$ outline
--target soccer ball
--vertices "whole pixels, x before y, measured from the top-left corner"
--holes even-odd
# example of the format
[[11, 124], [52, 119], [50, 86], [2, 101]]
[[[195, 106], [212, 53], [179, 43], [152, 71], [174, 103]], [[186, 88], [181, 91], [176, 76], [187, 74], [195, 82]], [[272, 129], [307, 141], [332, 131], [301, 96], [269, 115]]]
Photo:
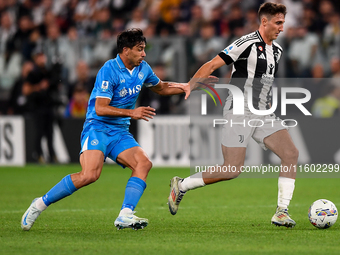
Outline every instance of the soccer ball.
[[331, 201], [324, 199], [319, 199], [314, 202], [309, 208], [308, 214], [309, 220], [313, 226], [314, 226], [321, 229], [325, 229], [331, 227], [336, 221], [338, 217], [338, 212], [336, 207]]

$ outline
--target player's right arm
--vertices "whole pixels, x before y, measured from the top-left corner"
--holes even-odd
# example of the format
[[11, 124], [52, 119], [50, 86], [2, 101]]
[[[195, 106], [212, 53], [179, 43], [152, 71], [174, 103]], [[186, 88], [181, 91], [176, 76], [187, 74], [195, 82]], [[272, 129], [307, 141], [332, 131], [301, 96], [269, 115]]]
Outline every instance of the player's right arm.
[[95, 105], [95, 109], [96, 113], [98, 116], [121, 117], [130, 117], [133, 119], [142, 119], [148, 121], [149, 119], [153, 119], [153, 116], [156, 115], [155, 110], [156, 109], [149, 107], [151, 106], [145, 107], [139, 107], [135, 109], [123, 109], [114, 107], [109, 105], [111, 100], [108, 98], [103, 98], [97, 97], [96, 100]]

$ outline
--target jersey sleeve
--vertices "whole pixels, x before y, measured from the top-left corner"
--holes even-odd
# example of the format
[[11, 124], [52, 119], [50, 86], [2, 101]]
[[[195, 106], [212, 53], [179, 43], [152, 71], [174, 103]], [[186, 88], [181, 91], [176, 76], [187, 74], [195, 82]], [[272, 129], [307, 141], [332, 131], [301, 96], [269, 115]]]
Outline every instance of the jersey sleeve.
[[218, 54], [225, 62], [228, 65], [232, 64], [232, 63], [237, 61], [241, 54], [246, 50], [249, 45], [248, 43], [244, 43], [240, 44], [238, 43], [242, 38], [238, 40], [237, 40], [228, 46]]
[[107, 98], [111, 99], [113, 95], [114, 88], [116, 87], [116, 82], [113, 76], [112, 68], [110, 67], [108, 63], [106, 63], [98, 72], [95, 84], [96, 89], [96, 93], [95, 97]]
[[160, 81], [160, 80], [153, 71], [149, 65], [145, 61], [147, 70], [147, 76], [145, 80], [143, 85], [146, 87], [152, 87], [157, 85]]

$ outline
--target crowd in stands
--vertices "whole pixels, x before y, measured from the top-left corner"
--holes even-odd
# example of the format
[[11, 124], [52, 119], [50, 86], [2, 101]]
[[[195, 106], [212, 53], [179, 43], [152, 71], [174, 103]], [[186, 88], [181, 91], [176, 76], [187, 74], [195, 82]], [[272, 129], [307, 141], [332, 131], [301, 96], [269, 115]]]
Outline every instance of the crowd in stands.
[[[209, 60], [230, 43], [241, 36], [256, 30], [258, 26], [257, 9], [264, 1], [254, 0], [241, 1], [237, 0], [0, 0], [0, 114], [22, 114], [40, 118], [47, 115], [54, 119], [60, 117], [85, 117], [86, 101], [93, 86], [96, 72], [105, 61], [116, 56], [116, 35], [125, 29], [137, 27], [142, 28], [147, 39], [160, 38], [164, 40], [171, 37], [185, 38], [188, 42], [187, 46], [188, 70], [188, 80], [201, 64]], [[285, 30], [277, 40], [284, 50], [284, 57], [277, 77], [294, 78], [340, 78], [340, 0], [270, 0], [287, 5], [288, 12], [286, 17]], [[329, 117], [335, 115], [339, 106], [340, 95], [337, 93], [340, 82], [325, 83], [304, 84], [313, 94], [310, 107], [317, 116]], [[184, 98], [178, 97], [161, 99], [147, 92], [142, 93], [141, 102], [151, 101], [163, 114], [184, 112], [180, 102]], [[149, 54], [150, 61], [162, 77], [173, 79], [173, 74], [167, 72], [167, 67], [155, 60], [162, 59], [156, 54]], [[333, 110], [325, 115], [322, 108], [328, 101], [332, 101]], [[229, 73], [227, 67], [216, 74], [220, 77], [227, 77]], [[317, 101], [314, 106], [314, 101], [323, 97], [327, 99]], [[327, 100], [330, 96], [334, 100]]]

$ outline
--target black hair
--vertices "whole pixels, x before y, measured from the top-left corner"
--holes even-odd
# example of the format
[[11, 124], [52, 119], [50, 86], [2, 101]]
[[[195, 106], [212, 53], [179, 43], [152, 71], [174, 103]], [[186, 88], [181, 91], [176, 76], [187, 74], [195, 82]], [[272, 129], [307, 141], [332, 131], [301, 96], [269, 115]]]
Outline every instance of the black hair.
[[262, 16], [273, 16], [279, 13], [281, 13], [285, 16], [287, 12], [286, 10], [286, 6], [282, 4], [278, 4], [269, 2], [266, 2], [261, 5], [258, 12], [258, 16], [261, 23], [261, 20]]
[[117, 40], [117, 49], [118, 53], [122, 53], [124, 47], [127, 47], [131, 49], [135, 46], [143, 42], [146, 44], [146, 39], [143, 35], [143, 33], [141, 29], [137, 28], [132, 28], [134, 29], [129, 29], [122, 32], [118, 35]]

